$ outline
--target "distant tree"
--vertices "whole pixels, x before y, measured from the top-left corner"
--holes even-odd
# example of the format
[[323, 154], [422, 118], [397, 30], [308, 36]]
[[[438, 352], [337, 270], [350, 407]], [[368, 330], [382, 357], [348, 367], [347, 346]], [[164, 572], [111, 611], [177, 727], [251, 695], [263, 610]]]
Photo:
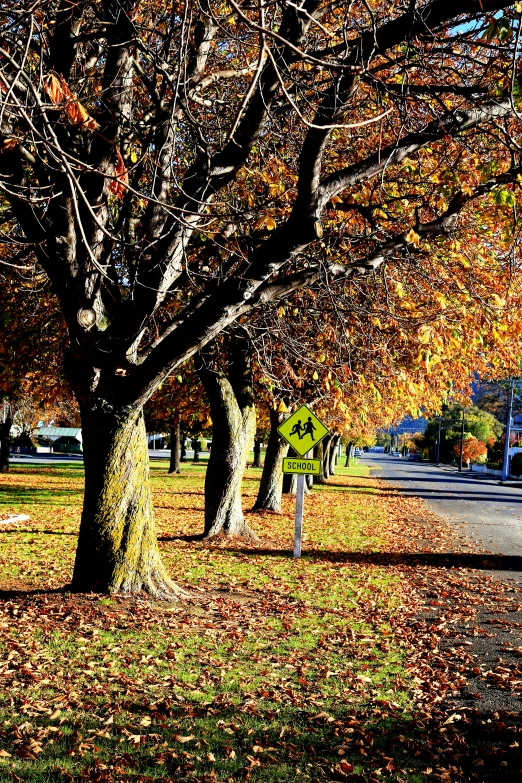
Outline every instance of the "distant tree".
[[[483, 464], [486, 462], [488, 451], [487, 447], [485, 443], [472, 436], [468, 436], [463, 442], [462, 454], [463, 464], [467, 463], [468, 461], [472, 464]], [[453, 450], [457, 460], [460, 458], [460, 441], [454, 445]]]
[[[475, 406], [465, 407], [465, 437], [472, 437], [486, 444], [493, 445], [501, 435], [503, 427], [501, 422], [489, 412], [480, 409]], [[455, 404], [445, 407], [441, 415], [441, 442], [440, 457], [443, 462], [451, 462], [455, 454], [454, 445], [460, 443], [463, 405], [459, 404]], [[439, 416], [428, 420], [427, 430], [424, 434], [424, 442], [434, 457], [439, 424]]]

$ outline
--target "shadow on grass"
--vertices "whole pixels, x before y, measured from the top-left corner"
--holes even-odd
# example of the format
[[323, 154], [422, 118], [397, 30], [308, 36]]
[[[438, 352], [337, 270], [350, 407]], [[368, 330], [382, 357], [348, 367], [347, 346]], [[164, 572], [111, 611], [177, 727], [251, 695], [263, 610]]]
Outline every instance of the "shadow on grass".
[[204, 533], [199, 533], [197, 534], [171, 536], [173, 535], [160, 535], [157, 537], [159, 542], [167, 542], [178, 541], [193, 542], [204, 541]]
[[[437, 553], [363, 552], [348, 552], [325, 550], [303, 551], [301, 558], [315, 562], [324, 562], [386, 566], [404, 565], [409, 566], [425, 566], [449, 568], [466, 568], [482, 570], [490, 570], [522, 572], [522, 556], [492, 555], [482, 554], [445, 552]], [[219, 547], [220, 551], [227, 551], [233, 554], [260, 556], [283, 557], [289, 558], [293, 555], [291, 549], [247, 548]]]
[[0, 601], [4, 601], [13, 600], [19, 598], [66, 594], [71, 593], [71, 585], [66, 585], [59, 588], [37, 588], [25, 590], [0, 590]]
[[[237, 707], [219, 699], [204, 706], [188, 702], [177, 706], [168, 698], [152, 707], [134, 700], [122, 699], [118, 705], [135, 724], [143, 713], [156, 733], [156, 749], [143, 749], [113, 732], [99, 732], [99, 719], [93, 721], [92, 714], [100, 704], [90, 700], [83, 704], [83, 713], [76, 713], [76, 722], [62, 721], [63, 728], [38, 760], [28, 754], [29, 740], [12, 742], [19, 734], [6, 730], [3, 744], [16, 759], [17, 771], [23, 776], [8, 779], [35, 782], [45, 780], [110, 783], [132, 779], [140, 781], [199, 781], [203, 783], [225, 779], [235, 782], [251, 779], [259, 783], [285, 783], [299, 779], [303, 768], [309, 770], [304, 780], [361, 783], [378, 780], [423, 780], [434, 768], [453, 771], [453, 777], [433, 776], [437, 780], [476, 781], [494, 783], [499, 780], [500, 763], [502, 783], [518, 782], [520, 761], [517, 741], [521, 717], [512, 713], [481, 713], [475, 710], [459, 714], [460, 720], [444, 725], [446, 714], [441, 711], [430, 716], [408, 715], [384, 702], [381, 709], [359, 709], [348, 704], [318, 712], [318, 708], [300, 703], [298, 694], [293, 706], [283, 702], [274, 692], [268, 699], [250, 700]], [[82, 729], [96, 734], [96, 747], [79, 734]], [[201, 739], [210, 754], [185, 751], [200, 747]], [[46, 715], [31, 719], [41, 727], [48, 723]], [[72, 775], [60, 766], [76, 755], [74, 767], [66, 764]], [[189, 737], [172, 736], [173, 726], [183, 735], [190, 731]], [[108, 761], [114, 768], [114, 774], [104, 775]], [[405, 768], [415, 777], [404, 778]], [[161, 765], [162, 775], [157, 777], [157, 765]], [[223, 733], [223, 725], [234, 727]], [[195, 741], [196, 745], [180, 744]], [[381, 777], [384, 766], [387, 774]]]
[[46, 535], [71, 536], [78, 536], [78, 532], [62, 531], [47, 530], [27, 529], [15, 528], [9, 529], [5, 529], [0, 527], [0, 533], [5, 534], [16, 534]]

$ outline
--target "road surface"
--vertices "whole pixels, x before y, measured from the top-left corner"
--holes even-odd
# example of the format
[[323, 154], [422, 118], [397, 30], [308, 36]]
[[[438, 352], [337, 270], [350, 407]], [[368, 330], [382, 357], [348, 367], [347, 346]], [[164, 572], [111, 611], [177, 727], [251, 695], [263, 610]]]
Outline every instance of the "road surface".
[[436, 467], [428, 463], [413, 462], [383, 454], [366, 453], [361, 458], [362, 462], [375, 469], [374, 476], [386, 480], [400, 488], [403, 494], [423, 498], [431, 510], [451, 523], [459, 533], [496, 554], [522, 556], [522, 489], [520, 483], [500, 485], [498, 478], [465, 472], [460, 474], [450, 466]]
[[[83, 454], [75, 455], [55, 453], [39, 453], [35, 455], [10, 454], [10, 463], [15, 464], [42, 464], [83, 462]], [[150, 460], [161, 460], [170, 459], [170, 450], [155, 450], [149, 449], [149, 456]], [[208, 461], [209, 452], [200, 452], [200, 462]], [[192, 460], [194, 456], [193, 450], [187, 450], [186, 456], [188, 460]]]

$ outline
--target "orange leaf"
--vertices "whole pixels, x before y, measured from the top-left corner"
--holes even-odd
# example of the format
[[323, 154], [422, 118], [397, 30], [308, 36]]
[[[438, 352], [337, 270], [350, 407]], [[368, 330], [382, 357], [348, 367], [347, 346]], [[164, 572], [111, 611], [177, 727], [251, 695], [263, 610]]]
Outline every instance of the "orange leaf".
[[19, 145], [20, 141], [14, 138], [10, 137], [4, 140], [2, 145], [3, 149], [4, 150], [8, 150], [13, 149]]
[[54, 74], [48, 74], [44, 79], [44, 89], [50, 100], [54, 105], [61, 103], [65, 96], [62, 87], [63, 77], [60, 81]]
[[116, 148], [117, 158], [117, 163], [114, 169], [114, 175], [116, 179], [112, 181], [109, 187], [110, 192], [118, 197], [122, 196], [125, 190], [125, 187], [128, 182], [128, 174], [119, 148]]
[[83, 105], [78, 101], [70, 102], [66, 105], [66, 110], [70, 120], [71, 124], [83, 124], [87, 122], [90, 118], [89, 114]]

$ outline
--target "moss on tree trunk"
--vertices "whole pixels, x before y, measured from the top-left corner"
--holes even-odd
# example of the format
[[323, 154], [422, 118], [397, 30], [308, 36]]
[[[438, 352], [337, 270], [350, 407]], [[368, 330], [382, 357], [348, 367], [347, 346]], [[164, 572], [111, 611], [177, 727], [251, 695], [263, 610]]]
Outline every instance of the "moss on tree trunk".
[[85, 471], [85, 496], [72, 583], [73, 590], [84, 592], [136, 593], [142, 590], [158, 598], [171, 599], [183, 593], [171, 580], [161, 560], [155, 532], [154, 516], [149, 478], [149, 459], [145, 426], [141, 408], [127, 407], [116, 410], [103, 400], [98, 399], [89, 405], [81, 405]]
[[282, 461], [288, 450], [288, 446], [278, 434], [277, 429], [282, 420], [282, 415], [271, 408], [270, 413], [270, 431], [260, 485], [256, 501], [253, 510], [268, 510], [281, 513], [281, 500], [283, 479], [282, 468]]

